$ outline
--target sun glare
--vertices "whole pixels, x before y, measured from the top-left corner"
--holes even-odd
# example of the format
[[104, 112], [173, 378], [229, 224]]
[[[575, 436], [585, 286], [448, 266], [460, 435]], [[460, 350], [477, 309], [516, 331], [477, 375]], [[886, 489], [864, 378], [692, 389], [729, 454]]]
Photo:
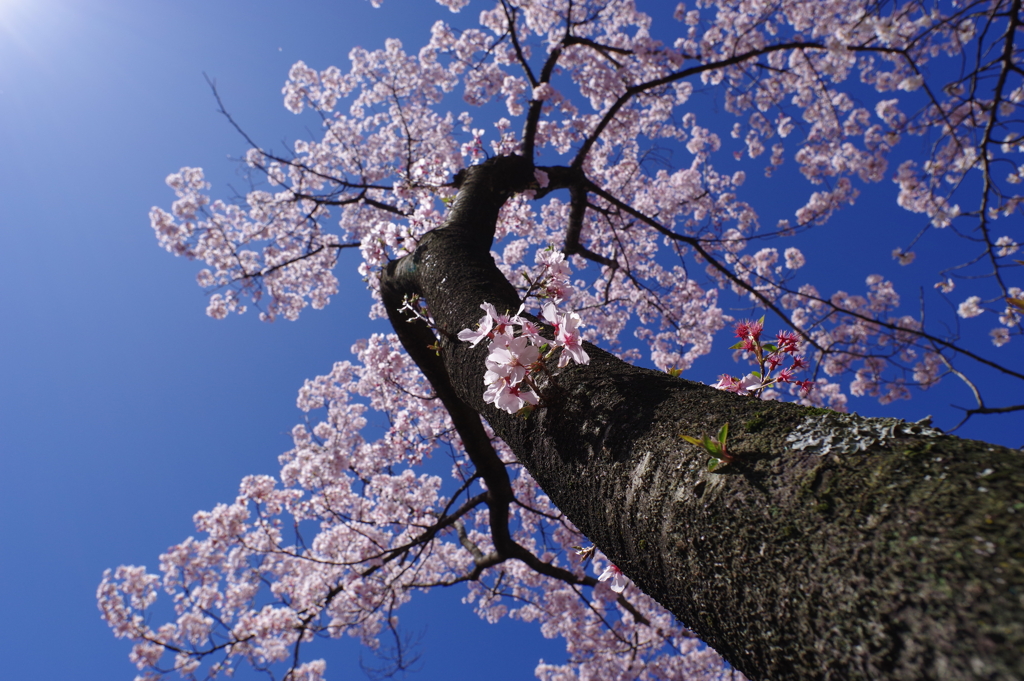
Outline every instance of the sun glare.
[[22, 13], [26, 11], [29, 5], [32, 4], [32, 0], [0, 0], [0, 22], [4, 22], [9, 19], [11, 14], [14, 12]]
[[17, 29], [22, 20], [26, 18], [32, 8], [33, 3], [37, 6], [40, 4], [31, 0], [0, 0], [0, 40], [10, 40], [17, 37]]
[[64, 24], [72, 13], [71, 9], [53, 0], [0, 0], [0, 55], [4, 55], [6, 63], [0, 64], [0, 68], [15, 67], [25, 59], [34, 60], [54, 39], [55, 35], [54, 31], [55, 27]]

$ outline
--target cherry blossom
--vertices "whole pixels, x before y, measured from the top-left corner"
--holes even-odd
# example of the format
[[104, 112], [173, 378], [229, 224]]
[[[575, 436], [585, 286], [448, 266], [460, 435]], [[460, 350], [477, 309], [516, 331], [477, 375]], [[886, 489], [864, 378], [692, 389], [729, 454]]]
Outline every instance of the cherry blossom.
[[1008, 236], [1002, 236], [995, 240], [994, 244], [998, 247], [997, 255], [1000, 257], [1006, 257], [1012, 255], [1017, 252], [1020, 245]]
[[[795, 373], [808, 367], [808, 363], [802, 356], [801, 341], [795, 333], [788, 331], [779, 331], [776, 335], [774, 341], [761, 341], [763, 318], [756, 321], [742, 321], [735, 326], [735, 334], [741, 340], [731, 347], [744, 356], [749, 355], [750, 361], [759, 367], [741, 379], [723, 373], [712, 387], [742, 395], [752, 394], [767, 399], [776, 399], [780, 394], [776, 391], [767, 392], [771, 387], [780, 384], [792, 384], [800, 388], [805, 398], [815, 387], [813, 381], [797, 381], [793, 378]], [[787, 355], [793, 361], [789, 367], [781, 368]]]
[[536, 405], [540, 402], [538, 395], [530, 389], [521, 389], [512, 376], [504, 376], [489, 369], [485, 375], [485, 383], [487, 387], [484, 393], [484, 400], [493, 404], [500, 409], [513, 413], [517, 413], [527, 405]]
[[753, 390], [761, 387], [762, 382], [761, 378], [751, 373], [741, 379], [737, 379], [727, 374], [722, 374], [717, 382], [711, 385], [716, 388], [743, 395], [749, 394]]
[[531, 338], [524, 336], [514, 337], [498, 335], [489, 347], [490, 351], [486, 363], [488, 370], [500, 376], [508, 378], [514, 385], [524, 380], [529, 370], [540, 358], [540, 353], [539, 349], [530, 344]]
[[[551, 302], [544, 305], [544, 316], [554, 327], [556, 340], [545, 355], [541, 357], [541, 349], [547, 349], [551, 342], [541, 336], [542, 327], [523, 314], [525, 306], [521, 307], [515, 316], [497, 315], [493, 305], [486, 303], [480, 305], [487, 313], [480, 321], [476, 331], [465, 329], [459, 332], [458, 338], [474, 346], [484, 338], [492, 339], [488, 347], [489, 352], [486, 361], [484, 401], [511, 413], [518, 412], [528, 405], [535, 406], [540, 404], [538, 389], [530, 376], [539, 372], [547, 372], [544, 361], [559, 353], [557, 368], [562, 369], [572, 360], [580, 364], [589, 364], [589, 357], [581, 345], [579, 331], [580, 317], [574, 313], [559, 313]], [[549, 262], [561, 265], [551, 277], [563, 277], [567, 271], [560, 259], [545, 256]], [[515, 336], [515, 326], [520, 326], [521, 335]], [[546, 283], [542, 280], [539, 285], [546, 287]]]
[[801, 268], [805, 263], [805, 258], [799, 249], [792, 247], [786, 249], [784, 254], [787, 268], [793, 270]]
[[904, 252], [902, 249], [898, 248], [892, 251], [892, 257], [898, 261], [900, 265], [905, 266], [911, 264], [915, 259], [917, 255], [913, 252]]
[[[475, 331], [467, 329], [460, 331], [458, 335], [459, 339], [470, 342], [474, 346], [482, 340], [486, 338], [492, 338], [496, 335], [504, 333], [509, 321], [507, 316], [499, 316], [491, 303], [482, 303], [480, 308], [484, 309], [486, 314], [481, 318]], [[494, 323], [498, 324], [497, 329]]]
[[958, 306], [957, 312], [959, 316], [966, 319], [978, 316], [983, 314], [984, 310], [979, 304], [982, 299], [978, 296], [970, 296]]
[[553, 305], [547, 303], [543, 310], [543, 316], [555, 329], [555, 346], [562, 348], [563, 352], [559, 358], [558, 367], [562, 368], [566, 366], [570, 359], [580, 364], [585, 364], [589, 363], [589, 357], [581, 344], [581, 339], [578, 327], [581, 322], [580, 316], [574, 312], [565, 313], [557, 312]]
[[628, 581], [619, 568], [614, 565], [610, 564], [606, 568], [597, 579], [601, 582], [610, 581], [610, 588], [613, 592], [622, 593], [626, 588]]

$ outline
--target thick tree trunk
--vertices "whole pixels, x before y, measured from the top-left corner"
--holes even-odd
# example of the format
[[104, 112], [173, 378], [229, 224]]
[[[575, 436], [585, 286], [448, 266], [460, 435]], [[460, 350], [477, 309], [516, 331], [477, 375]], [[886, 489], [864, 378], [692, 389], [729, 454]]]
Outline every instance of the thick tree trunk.
[[[382, 278], [383, 297], [405, 347], [456, 411], [468, 408], [484, 416], [557, 505], [623, 572], [752, 679], [982, 679], [1007, 681], [1024, 679], [1024, 457], [1020, 451], [943, 435], [924, 426], [887, 419], [869, 419], [735, 395], [625, 363], [589, 345], [590, 366], [570, 365], [544, 392], [545, 405], [524, 420], [483, 403], [485, 343], [474, 348], [454, 337], [461, 328], [475, 328], [484, 301], [514, 312], [521, 302], [488, 255], [498, 210], [511, 194], [531, 186], [532, 165], [512, 156], [469, 169], [445, 227], [425, 236], [414, 254], [392, 264]], [[707, 454], [678, 437], [716, 432], [724, 422], [730, 425], [729, 446], [738, 462], [715, 473], [706, 472]], [[427, 349], [433, 336], [423, 323], [409, 322], [396, 310], [408, 293], [423, 296], [434, 321], [440, 350]]]

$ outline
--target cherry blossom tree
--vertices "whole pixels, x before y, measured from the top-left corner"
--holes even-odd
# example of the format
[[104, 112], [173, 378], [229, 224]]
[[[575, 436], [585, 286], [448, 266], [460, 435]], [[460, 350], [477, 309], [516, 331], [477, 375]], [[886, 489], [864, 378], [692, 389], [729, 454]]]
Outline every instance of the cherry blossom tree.
[[[927, 424], [846, 415], [847, 393], [889, 402], [952, 380], [967, 385], [976, 400], [964, 418], [1024, 410], [1024, 403], [999, 402], [974, 375], [979, 367], [1008, 383], [1024, 379], [1017, 353], [1024, 302], [1019, 280], [1024, 139], [1021, 0], [703, 0], [667, 15], [642, 13], [631, 1], [499, 0], [470, 23], [465, 0], [442, 0], [456, 16], [433, 25], [427, 43], [413, 55], [394, 39], [379, 50], [353, 49], [348, 70], [294, 64], [283, 92], [288, 110], [318, 116], [324, 133], [279, 155], [251, 141], [245, 163], [265, 184], [236, 203], [212, 198], [201, 168], [185, 168], [167, 178], [177, 197], [170, 212], [154, 207], [151, 223], [167, 251], [206, 263], [198, 282], [212, 291], [207, 313], [219, 319], [255, 306], [264, 320], [295, 319], [306, 306], [322, 309], [339, 290], [333, 270], [343, 249], [359, 249], [375, 317], [388, 318], [395, 332], [356, 342], [351, 359], [303, 385], [297, 405], [310, 416], [296, 428], [279, 477], [246, 477], [235, 501], [195, 515], [199, 533], [161, 555], [159, 575], [126, 565], [105, 575], [98, 594], [102, 614], [147, 678], [218, 676], [245, 664], [294, 681], [326, 678], [325, 664], [303, 654], [313, 638], [352, 635], [376, 649], [398, 634], [397, 610], [420, 590], [461, 584], [482, 619], [519, 618], [566, 642], [568, 662], [537, 665], [540, 679], [1021, 678], [1024, 633], [1021, 452], [944, 435]], [[892, 255], [905, 266], [933, 239], [959, 238], [958, 260], [927, 274], [930, 296], [910, 315], [891, 281], [868, 272], [863, 293], [827, 292], [800, 278], [800, 236], [823, 225], [866, 185], [894, 178], [907, 225]], [[743, 199], [747, 173], [777, 174], [788, 161], [809, 181], [805, 196], [781, 219]], [[755, 363], [751, 371], [707, 386], [678, 377], [736, 320], [739, 352]], [[158, 626], [148, 616], [162, 588], [171, 596], [177, 619]], [[424, 473], [423, 460], [442, 451], [452, 456], [450, 479]], [[717, 97], [728, 116], [700, 116], [692, 103], [702, 91]], [[363, 430], [371, 413], [387, 415], [387, 432], [373, 440]], [[969, 342], [975, 327], [992, 339], [990, 352]], [[903, 150], [909, 139], [927, 143], [927, 157]], [[726, 310], [741, 304], [749, 308], [746, 322]], [[761, 336], [771, 323], [782, 329], [773, 341]], [[720, 170], [742, 158], [746, 171]], [[401, 645], [390, 661], [404, 667]]]

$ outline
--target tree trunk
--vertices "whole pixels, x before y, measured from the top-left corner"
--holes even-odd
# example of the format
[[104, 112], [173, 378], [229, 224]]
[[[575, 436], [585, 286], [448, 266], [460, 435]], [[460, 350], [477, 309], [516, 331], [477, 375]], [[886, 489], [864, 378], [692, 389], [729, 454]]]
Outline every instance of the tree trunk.
[[[453, 411], [470, 409], [484, 416], [564, 514], [641, 589], [656, 599], [752, 680], [866, 679], [1024, 679], [1024, 455], [1018, 450], [943, 435], [925, 426], [889, 419], [871, 419], [740, 396], [625, 363], [590, 345], [591, 364], [566, 367], [543, 391], [544, 405], [527, 418], [508, 414], [483, 401], [486, 344], [473, 347], [455, 338], [460, 329], [476, 327], [483, 301], [513, 312], [521, 305], [515, 290], [495, 266], [489, 253], [499, 208], [511, 194], [533, 187], [533, 166], [525, 159], [505, 156], [467, 170], [445, 227], [425, 235], [414, 254], [392, 263], [381, 279], [383, 298], [400, 339]], [[730, 425], [729, 449], [738, 461], [712, 474], [707, 471], [708, 454], [678, 436], [716, 433], [725, 422]], [[406, 294], [424, 298], [436, 328], [408, 319], [397, 310]], [[436, 336], [438, 350], [426, 348]]]

